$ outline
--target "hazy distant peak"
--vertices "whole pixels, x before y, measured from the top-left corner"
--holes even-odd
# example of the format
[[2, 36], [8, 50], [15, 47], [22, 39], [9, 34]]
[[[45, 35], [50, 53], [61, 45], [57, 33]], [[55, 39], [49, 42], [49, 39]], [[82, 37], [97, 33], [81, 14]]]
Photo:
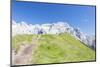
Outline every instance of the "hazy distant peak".
[[12, 21], [12, 25], [16, 25], [17, 24], [13, 19]]

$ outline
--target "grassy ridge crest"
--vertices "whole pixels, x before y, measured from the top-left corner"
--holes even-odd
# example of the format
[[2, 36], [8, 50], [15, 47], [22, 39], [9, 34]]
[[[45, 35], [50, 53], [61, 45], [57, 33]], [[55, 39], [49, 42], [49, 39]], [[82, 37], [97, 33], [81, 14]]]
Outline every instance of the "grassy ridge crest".
[[34, 35], [22, 34], [24, 35], [17, 35], [12, 38], [12, 46], [14, 50], [15, 48], [18, 52], [18, 48], [19, 48], [21, 43], [24, 42], [28, 43], [32, 43], [34, 41], [31, 39], [35, 38], [38, 38], [38, 47], [32, 57], [32, 61], [30, 61], [34, 64], [38, 64], [53, 63], [67, 62], [71, 62], [84, 61], [88, 61], [95, 60], [95, 51], [86, 46], [78, 40], [74, 38], [74, 37], [67, 33], [62, 33], [58, 35], [49, 34], [37, 35], [32, 34]]

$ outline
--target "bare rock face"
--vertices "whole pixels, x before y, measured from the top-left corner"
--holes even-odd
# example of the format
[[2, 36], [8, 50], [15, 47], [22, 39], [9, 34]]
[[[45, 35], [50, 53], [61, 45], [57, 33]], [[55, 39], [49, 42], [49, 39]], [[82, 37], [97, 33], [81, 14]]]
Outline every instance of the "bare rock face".
[[97, 48], [96, 47], [96, 41], [95, 36], [87, 36], [87, 42], [89, 46], [93, 49]]

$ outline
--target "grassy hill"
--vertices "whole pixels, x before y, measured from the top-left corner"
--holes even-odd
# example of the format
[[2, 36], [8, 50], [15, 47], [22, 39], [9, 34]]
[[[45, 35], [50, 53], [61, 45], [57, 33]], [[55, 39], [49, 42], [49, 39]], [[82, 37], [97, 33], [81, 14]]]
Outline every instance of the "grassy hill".
[[25, 42], [23, 43], [30, 43], [30, 44], [34, 42], [34, 41], [32, 40], [37, 39], [38, 43], [37, 44], [37, 49], [33, 49], [33, 52], [31, 63], [35, 64], [39, 64], [52, 63], [68, 62], [72, 62], [85, 61], [90, 61], [95, 60], [95, 51], [84, 45], [84, 44], [77, 40], [69, 34], [67, 33], [61, 33], [63, 34], [55, 35], [50, 34], [38, 35], [26, 35], [28, 34], [22, 35], [17, 35], [12, 38], [12, 48], [17, 50], [18, 51], [21, 44], [21, 43]]

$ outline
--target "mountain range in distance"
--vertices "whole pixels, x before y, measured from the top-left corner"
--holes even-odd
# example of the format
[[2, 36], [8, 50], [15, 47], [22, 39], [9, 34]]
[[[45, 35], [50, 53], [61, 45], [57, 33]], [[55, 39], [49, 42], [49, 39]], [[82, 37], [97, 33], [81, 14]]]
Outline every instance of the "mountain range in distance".
[[61, 22], [53, 23], [39, 24], [33, 24], [35, 25], [31, 24], [28, 24], [24, 22], [18, 23], [17, 23], [14, 21], [12, 21], [12, 36], [24, 34], [55, 34], [59, 35], [61, 33], [66, 33], [66, 32], [70, 34], [70, 35], [74, 37], [78, 40], [85, 44], [87, 46], [93, 49], [97, 48], [96, 47], [96, 42], [95, 35], [93, 36], [88, 36], [83, 33], [79, 28], [75, 28], [71, 26], [66, 22]]

